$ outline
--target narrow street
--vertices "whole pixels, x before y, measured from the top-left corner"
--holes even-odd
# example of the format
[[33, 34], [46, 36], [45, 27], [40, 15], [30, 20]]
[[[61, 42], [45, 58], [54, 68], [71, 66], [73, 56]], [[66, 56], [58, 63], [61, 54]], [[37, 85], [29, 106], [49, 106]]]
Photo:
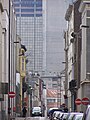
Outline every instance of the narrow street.
[[31, 117], [23, 118], [19, 117], [14, 120], [50, 120], [48, 118], [44, 117]]

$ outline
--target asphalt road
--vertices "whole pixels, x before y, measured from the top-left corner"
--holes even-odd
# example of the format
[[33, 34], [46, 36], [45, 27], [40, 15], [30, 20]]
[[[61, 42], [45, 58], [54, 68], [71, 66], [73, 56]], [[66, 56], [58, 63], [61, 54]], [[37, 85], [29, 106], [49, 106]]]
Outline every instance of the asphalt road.
[[44, 117], [28, 117], [24, 118], [18, 117], [19, 118], [15, 118], [15, 120], [50, 120], [48, 118]]

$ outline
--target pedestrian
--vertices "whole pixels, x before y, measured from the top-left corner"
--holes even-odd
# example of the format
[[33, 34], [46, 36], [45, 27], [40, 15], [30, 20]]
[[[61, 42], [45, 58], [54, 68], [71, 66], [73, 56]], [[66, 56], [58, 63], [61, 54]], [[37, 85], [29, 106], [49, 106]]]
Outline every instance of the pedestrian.
[[65, 110], [63, 111], [67, 113], [68, 111], [68, 109], [66, 105], [65, 105], [63, 110]]
[[23, 115], [21, 116], [26, 117], [26, 115], [27, 111], [25, 105], [22, 110]]

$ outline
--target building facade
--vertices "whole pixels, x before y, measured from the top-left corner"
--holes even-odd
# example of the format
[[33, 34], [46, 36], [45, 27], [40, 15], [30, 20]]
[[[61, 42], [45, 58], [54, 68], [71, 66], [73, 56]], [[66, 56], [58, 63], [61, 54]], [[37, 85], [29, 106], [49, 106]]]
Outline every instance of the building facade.
[[[61, 63], [63, 62], [65, 58], [64, 57], [64, 49], [63, 32], [64, 28], [65, 30], [66, 25], [66, 21], [64, 19], [64, 15], [69, 2], [70, 1], [67, 1], [57, 0], [57, 2], [53, 0], [43, 0], [43, 31], [44, 34], [43, 37], [44, 44], [43, 49], [44, 49], [43, 54], [44, 52], [43, 61], [43, 75], [48, 77], [44, 78], [44, 79], [46, 86], [47, 89], [57, 89], [55, 90], [59, 91], [59, 95], [60, 93], [60, 84], [58, 84], [58, 82], [60, 83], [60, 79], [57, 78], [58, 74], [60, 77], [60, 73], [63, 69], [64, 71], [64, 64]], [[64, 78], [61, 79], [63, 79], [62, 82], [62, 86], [63, 84]], [[63, 99], [62, 97], [62, 102], [64, 102]], [[60, 103], [60, 99], [59, 99], [59, 103]], [[53, 77], [56, 76], [56, 78]], [[58, 99], [58, 98], [60, 97], [56, 98]], [[63, 95], [62, 96], [63, 98]], [[51, 101], [51, 98], [50, 99]]]
[[[90, 46], [89, 48], [90, 42], [89, 40], [90, 36], [90, 29], [88, 28], [86, 28], [82, 27], [82, 48], [81, 51], [82, 49], [81, 54], [81, 81], [80, 88], [78, 92], [78, 98], [80, 95], [82, 100], [84, 98], [86, 97], [90, 99], [90, 94], [89, 90], [90, 92], [90, 86], [89, 88], [90, 84], [90, 61], [89, 63], [90, 59], [90, 53], [89, 55], [90, 51], [89, 53], [90, 49]], [[83, 2], [82, 0], [79, 8], [79, 12], [81, 12], [81, 16], [82, 26], [84, 26], [82, 25], [89, 26], [90, 28], [90, 1], [88, 0], [87, 1], [83, 0]], [[81, 111], [83, 109], [85, 112], [86, 107], [85, 105], [81, 105], [81, 109], [80, 107]], [[80, 94], [81, 92], [81, 95]]]
[[64, 45], [63, 36], [63, 32], [66, 27], [66, 22], [64, 18], [64, 16], [66, 9], [68, 5], [68, 2], [63, 1], [61, 0], [57, 0], [57, 2], [54, 0], [47, 0], [46, 3], [46, 24], [45, 22], [46, 26], [46, 54], [45, 52], [46, 56], [46, 74], [49, 75], [56, 75], [60, 74], [60, 73], [64, 68], [64, 64], [61, 63], [64, 61]]
[[17, 33], [21, 38], [21, 43], [25, 45], [27, 49], [27, 51], [26, 55], [28, 59], [28, 62], [26, 67], [27, 69], [27, 71], [36, 72], [40, 72], [42, 71], [43, 59], [43, 25], [42, 8], [42, 0], [15, 0], [13, 1], [16, 13], [17, 19]]
[[68, 10], [67, 8], [66, 16], [65, 17], [68, 22], [68, 31], [66, 35], [69, 37], [67, 37], [66, 46], [65, 50], [67, 50], [67, 59], [68, 57], [67, 61], [68, 59], [67, 64], [68, 62], [67, 74], [68, 78], [67, 79], [68, 82], [65, 83], [68, 83], [68, 88], [67, 86], [68, 94], [67, 92], [68, 96], [68, 105], [70, 110], [71, 108], [71, 100], [72, 102], [71, 97], [71, 93], [69, 89], [68, 91], [69, 87], [69, 83], [73, 78], [74, 80], [74, 74], [73, 70], [74, 68], [72, 64], [73, 50], [72, 52], [73, 48], [73, 45], [70, 40], [71, 40], [72, 36], [71, 38], [71, 34], [74, 30], [73, 22], [74, 20], [74, 12], [73, 5], [69, 5]]
[[15, 90], [16, 82], [16, 65], [15, 67], [16, 59], [16, 55], [15, 57], [16, 49], [16, 45], [14, 43], [16, 40], [16, 18], [12, 3], [12, 1], [6, 0], [8, 1], [3, 0], [1, 1], [0, 2], [0, 39], [1, 37], [0, 42], [1, 43], [0, 46], [1, 51], [0, 54], [1, 58], [0, 59], [0, 71], [1, 69], [0, 74], [1, 78], [0, 85], [1, 90], [0, 91], [1, 91], [0, 104], [0, 119], [6, 120], [7, 118], [8, 120], [8, 115], [11, 111], [12, 116], [14, 113], [13, 109], [15, 106], [15, 97], [12, 101], [12, 104], [11, 102], [11, 98], [9, 98], [9, 92], [11, 91], [15, 92], [16, 88]]
[[[85, 1], [78, 0], [74, 2], [72, 6], [73, 8], [74, 9], [70, 9], [70, 6], [66, 15], [66, 18], [70, 18], [68, 20], [69, 24], [71, 19], [71, 23], [73, 27], [73, 29], [71, 29], [73, 33], [74, 34], [69, 33], [70, 26], [67, 28], [69, 28], [68, 31], [69, 35], [71, 35], [70, 37], [68, 35], [68, 38], [66, 33], [66, 37], [68, 41], [69, 39], [72, 45], [71, 57], [72, 61], [71, 65], [69, 66], [69, 62], [66, 62], [68, 64], [67, 66], [70, 70], [70, 66], [73, 66], [71, 69], [71, 74], [74, 73], [72, 77], [71, 75], [71, 81], [69, 77], [68, 70], [67, 73], [67, 79], [69, 87], [69, 91], [71, 95], [71, 110], [74, 110], [81, 111], [85, 112], [86, 108], [86, 105], [83, 104], [83, 101], [79, 106], [75, 104], [75, 99], [79, 98], [79, 99], [83, 100], [83, 98], [87, 98], [90, 99], [90, 93], [89, 95], [90, 87], [89, 89], [90, 83], [90, 74], [89, 59], [90, 61], [89, 52], [89, 44], [90, 44], [89, 40], [90, 26], [89, 27], [90, 19], [89, 21], [90, 13], [90, 2], [89, 0]], [[67, 55], [70, 54], [69, 47], [70, 49], [70, 46], [66, 46], [65, 49], [67, 53]], [[72, 14], [73, 11], [73, 17], [74, 18], [70, 19]], [[73, 96], [77, 98], [73, 99], [72, 98], [74, 93], [75, 96]], [[69, 57], [67, 56], [68, 57], [67, 61], [69, 60]], [[69, 108], [70, 106], [68, 102]], [[69, 38], [71, 37], [72, 35], [72, 38]], [[68, 98], [69, 100], [69, 95]], [[73, 63], [74, 61], [74, 65]], [[67, 44], [67, 41], [66, 42]], [[66, 69], [67, 71], [67, 68]], [[73, 105], [75, 106], [72, 106]]]
[[[81, 31], [79, 27], [80, 27], [81, 21], [81, 15], [78, 10], [79, 9], [80, 1], [81, 0], [77, 0], [79, 1], [75, 1], [72, 5], [69, 5], [69, 8], [67, 10], [66, 15], [65, 17], [68, 22], [68, 29], [65, 35], [66, 36], [65, 39], [66, 37], [65, 45], [66, 61], [66, 78], [65, 85], [66, 83], [65, 91], [66, 93], [68, 97], [68, 105], [71, 109], [73, 111], [77, 110], [76, 109], [75, 99], [77, 98], [77, 92], [80, 87], [80, 69], [81, 71], [80, 66], [81, 66], [80, 64], [81, 56], [80, 58], [81, 48]], [[68, 90], [68, 94], [67, 94], [67, 90]], [[71, 102], [71, 103], [69, 102], [70, 100]], [[68, 87], [67, 85], [68, 82]], [[77, 22], [78, 20], [78, 24]]]

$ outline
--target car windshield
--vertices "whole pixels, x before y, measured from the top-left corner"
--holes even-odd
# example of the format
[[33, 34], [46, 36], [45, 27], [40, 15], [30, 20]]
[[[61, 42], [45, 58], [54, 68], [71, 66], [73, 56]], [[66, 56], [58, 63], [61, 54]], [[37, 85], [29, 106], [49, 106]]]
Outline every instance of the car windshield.
[[35, 107], [34, 106], [33, 111], [40, 111], [42, 109], [39, 107]]

